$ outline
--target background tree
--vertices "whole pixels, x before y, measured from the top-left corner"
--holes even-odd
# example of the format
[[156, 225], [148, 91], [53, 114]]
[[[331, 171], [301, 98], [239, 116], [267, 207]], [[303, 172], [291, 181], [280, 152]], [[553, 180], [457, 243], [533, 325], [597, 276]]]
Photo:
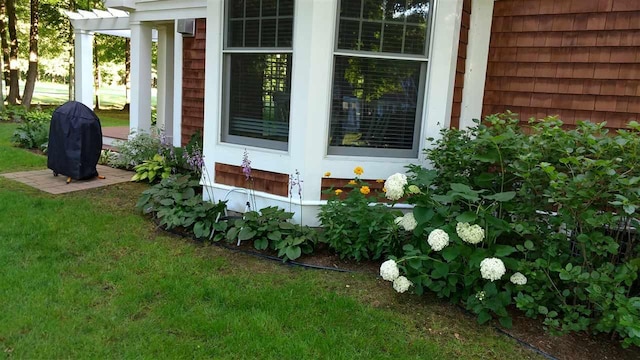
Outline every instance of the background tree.
[[29, 48], [29, 64], [23, 97], [23, 105], [26, 109], [30, 108], [36, 81], [38, 74], [38, 41], [39, 15], [39, 0], [31, 0], [30, 15], [30, 25]]
[[10, 42], [9, 71], [9, 87], [8, 102], [13, 105], [17, 104], [19, 97], [19, 76], [20, 74], [18, 66], [18, 40], [16, 28], [17, 19], [16, 15], [15, 0], [6, 0], [6, 10], [8, 18], [8, 26]]

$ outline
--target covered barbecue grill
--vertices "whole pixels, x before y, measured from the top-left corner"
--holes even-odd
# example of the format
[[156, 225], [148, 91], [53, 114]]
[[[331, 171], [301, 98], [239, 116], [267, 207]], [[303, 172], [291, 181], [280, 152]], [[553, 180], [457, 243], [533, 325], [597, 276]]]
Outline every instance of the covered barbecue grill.
[[102, 147], [102, 134], [100, 121], [96, 114], [89, 108], [80, 102], [70, 101], [57, 108], [54, 112], [51, 119], [48, 148], [48, 168], [52, 170], [55, 176], [62, 174], [71, 179], [79, 180], [92, 178], [98, 176], [96, 166], [99, 159]]

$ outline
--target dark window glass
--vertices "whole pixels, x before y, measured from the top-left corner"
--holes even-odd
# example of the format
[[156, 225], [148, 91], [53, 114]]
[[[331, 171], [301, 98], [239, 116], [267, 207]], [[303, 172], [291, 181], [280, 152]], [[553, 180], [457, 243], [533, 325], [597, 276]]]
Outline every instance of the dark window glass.
[[275, 19], [270, 20], [262, 20], [261, 40], [260, 47], [276, 47], [276, 25], [277, 23]]
[[354, 147], [413, 150], [418, 112], [418, 98], [421, 74], [426, 63], [414, 61], [380, 59], [359, 57], [335, 56], [334, 79], [330, 127], [330, 147]]
[[279, 20], [278, 33], [277, 47], [292, 47], [293, 29], [293, 18], [283, 18]]
[[263, 17], [268, 16], [276, 16], [277, 12], [277, 0], [262, 0], [262, 15]]
[[349, 1], [341, 1], [340, 14], [341, 17], [361, 18], [361, 0], [351, 0]]
[[294, 0], [279, 0], [278, 9], [279, 7], [279, 15], [282, 16], [293, 16], [294, 12]]
[[259, 42], [260, 20], [246, 20], [245, 25], [245, 40], [244, 47], [259, 47]]
[[291, 79], [291, 54], [229, 54], [228, 58], [230, 62], [229, 87], [230, 87], [228, 111], [229, 120], [228, 134], [238, 136], [286, 142], [288, 138]]
[[229, 26], [229, 32], [230, 46], [235, 47], [242, 47], [243, 45], [242, 40], [243, 42], [243, 20], [231, 20]]
[[229, 9], [229, 16], [231, 19], [242, 18], [244, 17], [244, 14], [245, 0], [236, 0], [232, 1], [229, 1], [230, 4]]
[[246, 2], [246, 10], [245, 8], [246, 17], [259, 17], [260, 15], [261, 0], [245, 0]]
[[416, 0], [365, 0], [361, 1], [341, 0], [340, 5], [340, 16], [338, 30], [337, 49], [387, 53], [394, 54], [405, 54], [426, 55], [427, 27], [431, 10], [431, 0], [420, 1]]
[[272, 48], [276, 47], [285, 48], [292, 48], [293, 26], [293, 0], [227, 0], [229, 16], [226, 47], [250, 47], [257, 48], [261, 47]]

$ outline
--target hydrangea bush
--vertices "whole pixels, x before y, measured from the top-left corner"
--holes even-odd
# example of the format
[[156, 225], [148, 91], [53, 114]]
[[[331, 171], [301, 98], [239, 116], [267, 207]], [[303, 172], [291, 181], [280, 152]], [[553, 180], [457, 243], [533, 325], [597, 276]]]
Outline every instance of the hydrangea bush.
[[640, 123], [630, 122], [627, 129], [610, 135], [603, 124], [579, 122], [573, 130], [563, 129], [560, 121], [553, 117], [529, 122], [527, 132], [522, 130], [514, 113], [489, 116], [485, 122], [465, 131], [447, 129], [426, 153], [434, 169], [410, 166], [405, 184], [401, 175], [393, 176], [392, 184], [404, 183], [402, 194], [394, 187], [393, 199], [404, 198], [415, 205], [413, 212], [416, 222], [411, 243], [404, 246], [404, 254], [396, 260], [400, 270], [414, 285], [414, 291], [419, 294], [427, 290], [464, 305], [477, 314], [481, 323], [496, 316], [505, 327], [511, 324], [506, 307], [514, 305], [530, 317], [543, 317], [545, 324], [554, 332], [580, 331], [605, 332], [621, 338], [623, 346], [640, 345], [640, 284], [638, 280], [640, 261], [639, 221], [640, 193]]

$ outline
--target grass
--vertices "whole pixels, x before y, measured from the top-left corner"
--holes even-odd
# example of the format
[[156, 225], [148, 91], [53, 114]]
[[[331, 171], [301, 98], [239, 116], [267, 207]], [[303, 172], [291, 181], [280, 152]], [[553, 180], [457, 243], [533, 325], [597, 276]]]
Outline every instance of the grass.
[[[7, 172], [22, 171], [26, 170], [46, 168], [46, 157], [18, 148], [12, 147], [10, 141], [11, 136], [17, 127], [17, 124], [11, 123], [0, 123], [0, 173]], [[0, 213], [0, 222], [3, 216], [2, 213]]]
[[[10, 358], [163, 358], [282, 359], [528, 359], [536, 356], [486, 326], [478, 326], [473, 319], [452, 306], [430, 298], [396, 294], [388, 283], [364, 273], [349, 274], [293, 268], [216, 247], [199, 244], [158, 231], [151, 222], [136, 211], [134, 205], [144, 185], [129, 183], [63, 195], [49, 195], [0, 177], [0, 349]], [[0, 124], [0, 172], [37, 166], [30, 153], [20, 149], [8, 149], [7, 134], [12, 125]], [[25, 153], [11, 158], [2, 156], [10, 150]], [[26, 161], [31, 165], [16, 165], [12, 161]]]

